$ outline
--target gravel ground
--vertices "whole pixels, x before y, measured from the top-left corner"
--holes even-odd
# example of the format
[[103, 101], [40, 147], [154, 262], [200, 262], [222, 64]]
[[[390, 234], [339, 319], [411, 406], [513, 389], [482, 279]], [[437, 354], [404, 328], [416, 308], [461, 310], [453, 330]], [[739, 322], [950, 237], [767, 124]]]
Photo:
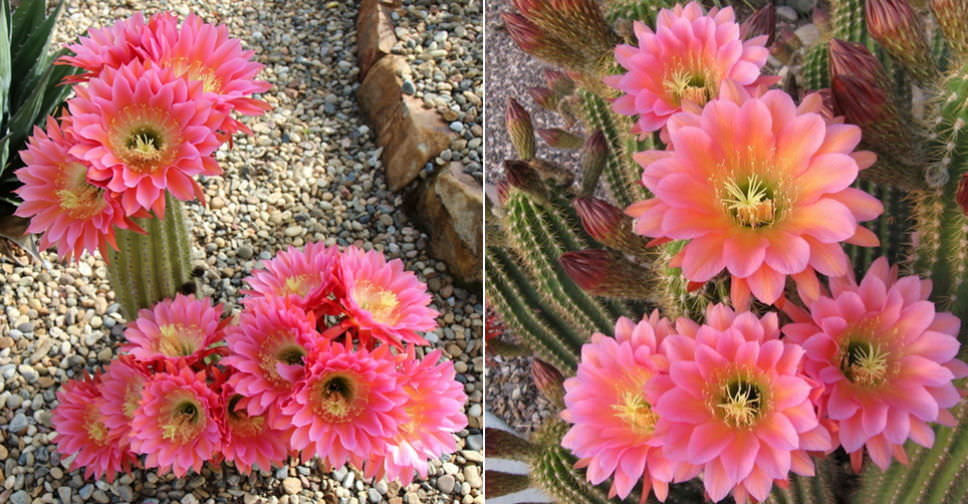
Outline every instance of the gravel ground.
[[[427, 256], [427, 239], [399, 209], [402, 198], [387, 191], [372, 135], [361, 119], [355, 100], [358, 77], [355, 42], [356, 6], [350, 2], [253, 0], [113, 2], [67, 2], [58, 29], [59, 43], [141, 9], [151, 14], [163, 6], [184, 15], [193, 9], [207, 21], [224, 23], [267, 66], [261, 77], [275, 85], [263, 98], [275, 107], [265, 117], [246, 120], [255, 135], [236, 139], [233, 151], [223, 147], [217, 157], [226, 174], [202, 181], [210, 207], [187, 205], [195, 240], [194, 260], [201, 291], [238, 312], [242, 279], [260, 262], [286, 247], [314, 240], [381, 250], [390, 258], [399, 258], [431, 288], [441, 328], [426, 337], [452, 359], [470, 400], [465, 408], [471, 425], [459, 433], [457, 453], [431, 465], [431, 478], [402, 488], [394, 483], [364, 481], [359, 472], [344, 466], [327, 475], [317, 464], [291, 465], [244, 477], [228, 465], [208, 467], [200, 474], [180, 479], [140, 470], [110, 483], [86, 481], [78, 471], [70, 472], [55, 450], [50, 420], [59, 384], [110, 361], [120, 342], [124, 324], [108, 284], [104, 261], [91, 255], [74, 264], [57, 264], [55, 254], [43, 253], [46, 267], [24, 255], [0, 260], [0, 502], [16, 504], [63, 502], [199, 502], [346, 503], [481, 502], [482, 299], [479, 292], [458, 287], [442, 263]], [[430, 59], [413, 84], [436, 106], [454, 111], [466, 134], [452, 146], [451, 157], [466, 158], [467, 168], [480, 170], [480, 6], [422, 7], [432, 2], [405, 2], [397, 17], [417, 38], [404, 38], [403, 47], [447, 49], [449, 55]]]

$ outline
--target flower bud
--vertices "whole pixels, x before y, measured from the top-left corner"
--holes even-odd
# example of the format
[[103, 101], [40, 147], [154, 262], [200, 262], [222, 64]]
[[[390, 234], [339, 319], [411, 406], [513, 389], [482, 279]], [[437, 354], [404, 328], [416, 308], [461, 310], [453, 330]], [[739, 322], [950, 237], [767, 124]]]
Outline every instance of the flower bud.
[[538, 453], [539, 447], [531, 442], [510, 432], [496, 428], [486, 426], [485, 430], [488, 446], [488, 457], [492, 457], [523, 461], [527, 461], [533, 456]]
[[962, 174], [962, 175], [957, 188], [956, 197], [956, 201], [961, 207], [964, 213], [968, 216], [968, 173]]
[[850, 76], [870, 83], [882, 89], [889, 89], [890, 84], [886, 74], [879, 60], [862, 44], [833, 38], [829, 44], [829, 67], [831, 76]]
[[531, 483], [529, 475], [508, 473], [494, 470], [485, 470], [485, 493], [490, 497], [498, 497], [522, 491], [530, 487]]
[[608, 154], [608, 147], [603, 133], [599, 129], [586, 139], [583, 149], [582, 158], [582, 184], [580, 194], [582, 196], [593, 195], [601, 174], [607, 162]]
[[606, 21], [596, 0], [513, 0], [514, 7], [526, 18], [551, 37], [563, 42], [563, 47], [576, 56], [571, 65], [562, 65], [568, 68], [589, 70], [610, 56], [620, 41]]
[[577, 149], [583, 146], [584, 140], [580, 137], [560, 128], [553, 128], [549, 129], [537, 129], [536, 132], [549, 146], [560, 149]]
[[968, 0], [930, 0], [929, 5], [952, 51], [963, 57], [968, 57], [968, 30], [966, 30], [965, 23], [968, 18]]
[[906, 0], [867, 0], [865, 4], [866, 17], [870, 34], [877, 42], [881, 44], [894, 59], [899, 62], [922, 83], [928, 82], [935, 76], [937, 68], [932, 59], [922, 23]]
[[767, 34], [768, 38], [765, 45], [768, 47], [774, 42], [776, 31], [776, 8], [773, 3], [769, 3], [755, 12], [741, 24], [740, 31], [740, 35], [741, 39], [745, 40]]
[[520, 159], [528, 160], [534, 157], [535, 153], [535, 141], [532, 121], [529, 113], [515, 100], [509, 97], [507, 101], [506, 116], [506, 127], [512, 143], [516, 150]]
[[506, 179], [502, 179], [498, 181], [496, 189], [497, 192], [498, 202], [501, 207], [505, 207], [509, 196], [510, 185]]
[[565, 73], [556, 69], [545, 68], [544, 73], [545, 79], [548, 86], [555, 94], [562, 96], [571, 94], [575, 89], [575, 82]]
[[560, 371], [550, 364], [538, 358], [533, 358], [531, 370], [532, 379], [536, 386], [541, 393], [554, 404], [560, 408], [564, 408], [564, 399], [565, 391], [563, 387], [563, 383], [564, 379]]
[[556, 110], [559, 102], [559, 96], [550, 89], [542, 87], [532, 87], [528, 89], [528, 91], [532, 98], [538, 105], [547, 110]]
[[651, 253], [647, 246], [648, 240], [633, 232], [633, 219], [625, 214], [618, 208], [603, 200], [591, 197], [576, 198], [572, 203], [585, 231], [595, 240], [611, 248], [638, 256], [644, 256]]
[[507, 181], [510, 186], [523, 191], [534, 197], [544, 200], [547, 200], [547, 187], [542, 181], [538, 173], [527, 161], [513, 160], [506, 160], [504, 164], [504, 170]]
[[572, 51], [561, 41], [547, 35], [537, 26], [522, 15], [513, 13], [502, 13], [501, 17], [510, 36], [517, 46], [527, 53], [556, 65], [570, 67], [577, 63], [581, 65], [583, 61], [580, 57], [576, 59], [576, 54]]
[[570, 278], [581, 288], [591, 295], [622, 299], [646, 300], [653, 297], [651, 274], [648, 270], [627, 260], [620, 253], [599, 249], [587, 249], [579, 251], [567, 252], [559, 256], [559, 263]]

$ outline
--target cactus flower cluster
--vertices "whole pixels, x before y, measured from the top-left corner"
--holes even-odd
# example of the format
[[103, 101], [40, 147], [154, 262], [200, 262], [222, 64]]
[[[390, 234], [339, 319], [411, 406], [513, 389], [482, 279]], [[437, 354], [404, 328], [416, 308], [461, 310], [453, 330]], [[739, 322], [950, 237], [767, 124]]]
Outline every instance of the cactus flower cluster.
[[[965, 499], [958, 476], [935, 468], [959, 464], [966, 435], [962, 319], [967, 316], [968, 144], [968, 70], [962, 32], [968, 2], [953, 0], [914, 6], [903, 0], [835, 0], [815, 13], [821, 41], [801, 51], [775, 28], [776, 14], [769, 5], [740, 25], [730, 7], [706, 10], [697, 2], [657, 9], [652, 2], [602, 2], [600, 15], [583, 17], [583, 24], [604, 23], [590, 32], [613, 30], [623, 41], [612, 50], [610, 64], [590, 68], [577, 55], [562, 63], [521, 39], [521, 29], [508, 32], [521, 49], [564, 68], [574, 87], [542, 87], [530, 92], [537, 105], [559, 113], [566, 125], [561, 130], [524, 127], [522, 111], [507, 116], [515, 146], [534, 131], [552, 148], [577, 148], [585, 138], [580, 186], [557, 176], [532, 146], [523, 161], [506, 161], [494, 214], [501, 221], [500, 245], [488, 247], [488, 297], [521, 343], [544, 361], [534, 363], [534, 381], [561, 411], [515, 457], [533, 466], [527, 482], [568, 503], [602, 502], [606, 498], [693, 502], [696, 484], [709, 500], [812, 502], [936, 502]], [[770, 51], [781, 60], [804, 56], [802, 72], [788, 72], [782, 81], [763, 72]], [[551, 21], [518, 4], [515, 22], [532, 24], [531, 42], [551, 33]], [[560, 20], [596, 6], [591, 0], [562, 0]], [[494, 489], [515, 482], [514, 475], [494, 471]], [[524, 441], [498, 439], [497, 452]], [[573, 454], [570, 461], [551, 447], [557, 442]], [[576, 118], [585, 125], [582, 134], [572, 129]], [[605, 153], [590, 148], [598, 137]]]
[[56, 63], [77, 67], [84, 72], [70, 77], [76, 96], [67, 101], [67, 112], [59, 118], [48, 117], [45, 131], [37, 126], [22, 156], [25, 166], [15, 173], [24, 185], [16, 192], [24, 200], [15, 215], [32, 218], [28, 232], [41, 234], [41, 247], [56, 246], [60, 257], [80, 256], [83, 252], [99, 250], [106, 259], [109, 245], [116, 249], [115, 229], [143, 231], [134, 219], [151, 215], [164, 217], [167, 192], [181, 201], [205, 198], [194, 177], [221, 174], [214, 152], [237, 131], [249, 131], [232, 114], [259, 115], [270, 107], [251, 95], [269, 90], [268, 82], [254, 80], [262, 65], [251, 61], [254, 51], [244, 51], [239, 40], [228, 37], [228, 27], [209, 25], [192, 13], [181, 22], [170, 12], [159, 12], [146, 21], [140, 13], [104, 29], [94, 29], [67, 48], [74, 54], [61, 57]]
[[247, 280], [251, 288], [236, 322], [208, 300], [179, 295], [142, 311], [127, 327], [120, 355], [103, 371], [66, 383], [57, 394], [59, 402], [52, 415], [58, 450], [64, 456], [75, 455], [71, 469], [84, 468], [85, 476], [108, 479], [134, 465], [182, 476], [190, 470], [200, 473], [205, 463], [231, 462], [242, 472], [282, 465], [289, 456], [317, 457], [333, 468], [350, 462], [369, 475], [408, 484], [416, 473], [426, 478], [429, 460], [456, 449], [455, 433], [468, 424], [463, 409], [466, 398], [451, 361], [441, 361], [441, 351], [423, 353], [424, 340], [415, 332], [431, 330], [436, 326], [425, 285], [397, 259], [388, 262], [379, 252], [309, 244], [302, 250], [283, 251]]

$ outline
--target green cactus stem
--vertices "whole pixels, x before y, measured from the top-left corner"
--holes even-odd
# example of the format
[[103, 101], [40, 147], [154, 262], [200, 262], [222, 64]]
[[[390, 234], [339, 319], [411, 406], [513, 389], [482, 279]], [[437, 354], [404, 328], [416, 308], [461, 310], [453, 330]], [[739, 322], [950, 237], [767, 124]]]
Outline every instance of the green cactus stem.
[[118, 230], [116, 237], [119, 250], [109, 250], [109, 279], [126, 320], [134, 320], [139, 309], [148, 308], [162, 299], [174, 297], [177, 292], [194, 292], [194, 283], [191, 276], [191, 247], [190, 236], [185, 218], [183, 204], [166, 192], [166, 204], [165, 219], [161, 220], [154, 217], [135, 220], [148, 234], [141, 234], [125, 230]]
[[589, 131], [600, 130], [604, 135], [608, 149], [608, 154], [602, 176], [609, 199], [619, 207], [624, 208], [635, 202], [649, 197], [648, 191], [640, 183], [642, 169], [632, 158], [632, 154], [654, 148], [651, 136], [641, 142], [628, 132], [632, 125], [631, 119], [614, 113], [606, 100], [594, 94], [584, 91], [579, 91], [583, 109], [583, 118]]

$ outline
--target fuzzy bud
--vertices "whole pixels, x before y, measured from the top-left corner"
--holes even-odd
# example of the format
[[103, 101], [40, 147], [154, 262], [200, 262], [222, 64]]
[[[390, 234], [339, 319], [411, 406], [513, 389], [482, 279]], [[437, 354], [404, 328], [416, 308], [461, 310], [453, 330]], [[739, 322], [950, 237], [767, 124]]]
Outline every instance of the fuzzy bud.
[[514, 99], [509, 97], [507, 101], [506, 116], [506, 127], [512, 143], [516, 150], [520, 159], [528, 160], [534, 157], [535, 153], [535, 139], [532, 121], [529, 113]]
[[533, 381], [540, 392], [555, 405], [560, 408], [564, 408], [564, 399], [565, 391], [563, 387], [563, 383], [564, 379], [560, 371], [550, 364], [535, 357], [532, 361], [531, 373]]
[[563, 42], [563, 47], [576, 57], [571, 64], [562, 66], [578, 70], [596, 70], [596, 66], [609, 59], [620, 40], [606, 21], [596, 0], [512, 0], [515, 7], [522, 15], [549, 36]]
[[509, 196], [510, 185], [506, 179], [502, 179], [498, 181], [496, 189], [497, 193], [498, 202], [501, 207], [505, 207]]
[[643, 237], [633, 232], [633, 219], [625, 214], [618, 208], [603, 200], [591, 197], [576, 198], [572, 203], [585, 230], [592, 238], [608, 247], [638, 256], [644, 256], [650, 253], [647, 247], [648, 241]]
[[545, 80], [549, 88], [556, 94], [560, 96], [570, 95], [574, 91], [576, 86], [574, 81], [565, 73], [556, 69], [544, 68], [544, 74]]
[[567, 252], [559, 256], [559, 263], [567, 274], [580, 288], [593, 295], [614, 298], [643, 300], [652, 298], [654, 294], [651, 290], [651, 273], [643, 267], [629, 261], [619, 253], [600, 249], [587, 249], [579, 251]]
[[492, 470], [485, 470], [485, 492], [488, 497], [498, 497], [522, 491], [531, 486], [530, 476], [526, 474], [515, 474]]
[[906, 0], [867, 0], [865, 4], [866, 17], [870, 34], [877, 42], [881, 44], [894, 59], [898, 61], [922, 83], [930, 82], [936, 73], [937, 68], [932, 59], [922, 23]]
[[870, 83], [882, 89], [889, 89], [890, 84], [886, 74], [880, 62], [863, 44], [833, 38], [829, 44], [829, 70], [831, 76], [850, 76]]
[[550, 89], [542, 87], [530, 87], [528, 91], [535, 103], [547, 110], [556, 110], [559, 102], [559, 96]]
[[964, 25], [968, 19], [968, 0], [930, 0], [929, 5], [952, 51], [963, 57], [968, 57], [968, 31]]
[[507, 181], [510, 186], [523, 191], [542, 200], [547, 200], [547, 187], [543, 182], [537, 171], [526, 161], [512, 160], [506, 160], [504, 164], [504, 170]]
[[517, 46], [527, 53], [556, 65], [569, 67], [584, 63], [580, 57], [576, 59], [576, 54], [572, 51], [561, 41], [546, 34], [537, 26], [522, 15], [514, 13], [502, 13], [501, 17], [510, 36]]
[[763, 35], [769, 36], [765, 44], [768, 48], [773, 43], [776, 33], [776, 8], [773, 3], [769, 3], [755, 12], [741, 24], [740, 31], [740, 38], [746, 40]]
[[549, 146], [560, 149], [567, 149], [571, 150], [581, 148], [584, 143], [584, 139], [565, 130], [558, 128], [553, 128], [549, 129], [537, 129], [536, 132]]
[[580, 196], [588, 196], [594, 194], [594, 192], [601, 174], [607, 162], [609, 151], [604, 135], [599, 129], [586, 139], [583, 149], [582, 158], [582, 182]]
[[485, 430], [488, 446], [488, 457], [492, 457], [522, 461], [527, 461], [538, 452], [538, 446], [525, 439], [507, 431], [491, 427], [487, 427]]

